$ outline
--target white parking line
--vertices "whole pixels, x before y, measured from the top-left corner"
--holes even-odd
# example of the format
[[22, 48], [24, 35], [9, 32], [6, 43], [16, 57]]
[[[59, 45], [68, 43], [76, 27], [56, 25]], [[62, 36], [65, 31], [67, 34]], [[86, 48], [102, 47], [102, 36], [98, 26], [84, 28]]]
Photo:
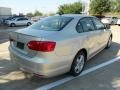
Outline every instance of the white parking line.
[[0, 69], [3, 69], [5, 67], [0, 67]]
[[99, 69], [109, 65], [115, 62], [120, 60], [120, 57], [117, 57], [113, 59], [99, 65], [93, 67], [89, 69], [82, 72], [78, 77], [74, 77], [70, 76], [60, 80], [50, 83], [46, 85], [40, 87], [35, 90], [48, 90], [52, 88], [60, 85], [74, 79], [82, 76], [92, 72]]

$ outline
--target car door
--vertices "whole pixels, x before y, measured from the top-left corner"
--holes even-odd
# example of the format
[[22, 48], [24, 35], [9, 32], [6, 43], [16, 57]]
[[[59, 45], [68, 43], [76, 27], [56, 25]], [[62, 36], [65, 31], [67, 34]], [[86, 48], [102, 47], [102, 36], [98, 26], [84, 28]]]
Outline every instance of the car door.
[[23, 20], [22, 18], [18, 18], [16, 21], [16, 25], [22, 25], [23, 23], [22, 24]]
[[28, 21], [28, 19], [27, 18], [23, 18], [22, 21], [22, 25], [27, 25]]
[[109, 32], [108, 34], [106, 27], [105, 29], [105, 26], [100, 20], [96, 18], [92, 18], [93, 21], [96, 29], [96, 32], [98, 32], [98, 38], [99, 46], [97, 47], [101, 48], [104, 47], [107, 43], [109, 36], [108, 38], [109, 34], [108, 36]]
[[98, 38], [99, 33], [97, 31], [96, 33], [95, 27], [92, 20], [90, 20], [92, 19], [87, 17], [82, 19], [81, 18], [80, 22], [83, 28], [84, 34], [84, 35], [88, 36], [87, 37], [85, 41], [85, 46], [87, 47], [89, 55], [90, 55], [91, 58], [92, 56], [93, 55], [97, 52], [98, 48], [99, 50], [98, 44], [99, 46], [99, 39], [98, 41], [99, 37]]

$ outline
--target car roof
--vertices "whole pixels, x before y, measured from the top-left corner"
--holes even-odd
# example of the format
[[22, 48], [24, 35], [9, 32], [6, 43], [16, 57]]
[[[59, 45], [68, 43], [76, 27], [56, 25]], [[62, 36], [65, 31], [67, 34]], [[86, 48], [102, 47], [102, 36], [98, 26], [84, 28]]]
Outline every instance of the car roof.
[[95, 16], [91, 16], [82, 14], [64, 14], [60, 16], [64, 16], [68, 17], [79, 18], [77, 17], [81, 18], [88, 17], [93, 17]]

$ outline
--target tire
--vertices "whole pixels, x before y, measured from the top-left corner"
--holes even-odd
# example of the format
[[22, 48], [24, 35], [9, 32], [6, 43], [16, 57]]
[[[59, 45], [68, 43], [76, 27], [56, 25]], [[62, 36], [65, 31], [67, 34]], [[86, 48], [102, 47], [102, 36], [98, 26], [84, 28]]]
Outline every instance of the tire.
[[29, 22], [28, 21], [27, 26], [30, 26], [32, 24]]
[[112, 40], [112, 36], [110, 36], [110, 37], [107, 44], [106, 49], [110, 48], [111, 46]]
[[15, 23], [11, 23], [10, 25], [11, 27], [15, 27], [16, 26]]
[[[80, 75], [80, 74], [83, 70], [85, 65], [86, 57], [85, 53], [82, 51], [78, 52], [78, 53], [75, 57], [72, 64], [71, 68], [70, 73], [72, 76], [76, 76]], [[81, 59], [81, 60], [80, 61], [80, 59]]]

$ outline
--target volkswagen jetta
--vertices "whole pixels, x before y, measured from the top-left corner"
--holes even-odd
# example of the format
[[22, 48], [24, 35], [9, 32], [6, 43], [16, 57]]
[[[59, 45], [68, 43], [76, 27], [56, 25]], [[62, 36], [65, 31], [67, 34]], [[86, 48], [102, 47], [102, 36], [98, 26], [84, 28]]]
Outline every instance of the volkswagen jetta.
[[27, 28], [15, 31], [10, 34], [10, 44], [9, 49], [11, 58], [15, 63], [19, 65], [19, 67], [28, 72], [39, 75], [42, 77], [46, 78], [51, 77], [65, 73], [70, 72], [70, 74], [74, 76], [78, 76], [82, 71], [84, 67], [87, 60], [88, 60], [105, 48], [109, 48], [111, 46], [112, 38], [112, 33], [111, 33], [109, 25], [104, 25], [100, 20], [95, 17], [91, 16], [80, 15], [70, 14], [64, 14], [66, 15], [55, 16], [51, 16], [43, 19], [35, 23]]

